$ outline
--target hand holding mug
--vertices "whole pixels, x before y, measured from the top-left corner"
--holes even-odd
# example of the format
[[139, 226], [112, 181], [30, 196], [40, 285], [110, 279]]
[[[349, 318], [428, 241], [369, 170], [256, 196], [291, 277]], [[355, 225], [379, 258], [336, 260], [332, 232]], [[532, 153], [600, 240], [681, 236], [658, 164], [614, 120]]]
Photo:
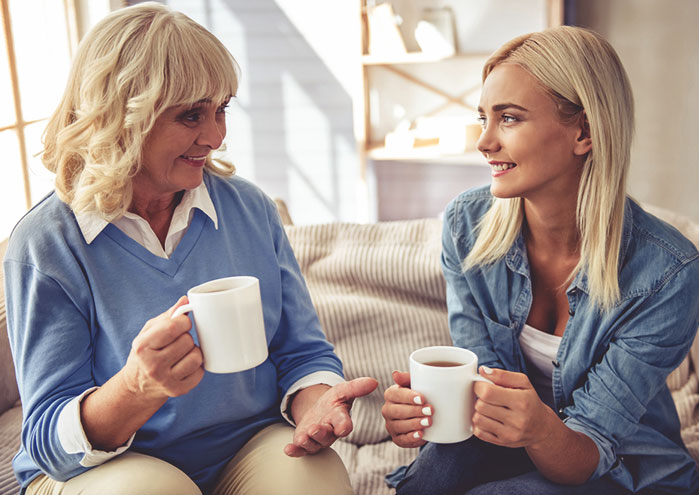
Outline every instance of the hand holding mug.
[[475, 414], [473, 418], [473, 426], [474, 434], [483, 441], [506, 447], [528, 447], [545, 441], [550, 434], [555, 431], [555, 425], [561, 422], [553, 410], [542, 402], [526, 374], [497, 369], [482, 369], [481, 374], [489, 378], [496, 386], [492, 387], [481, 387], [479, 383], [474, 386], [478, 399], [475, 406]]
[[133, 342], [123, 373], [124, 383], [130, 391], [149, 398], [159, 400], [186, 394], [200, 382], [204, 374], [202, 366], [202, 354], [189, 333], [191, 323], [185, 319], [172, 320], [171, 315], [188, 300], [183, 296], [173, 307], [147, 322]]
[[386, 428], [395, 444], [401, 447], [408, 448], [418, 447], [426, 443], [422, 438], [424, 429], [431, 424], [432, 405], [426, 403], [424, 396], [410, 389], [410, 373], [394, 371], [392, 376], [395, 384], [389, 387], [384, 393], [385, 402], [382, 408], [382, 414], [384, 418]]

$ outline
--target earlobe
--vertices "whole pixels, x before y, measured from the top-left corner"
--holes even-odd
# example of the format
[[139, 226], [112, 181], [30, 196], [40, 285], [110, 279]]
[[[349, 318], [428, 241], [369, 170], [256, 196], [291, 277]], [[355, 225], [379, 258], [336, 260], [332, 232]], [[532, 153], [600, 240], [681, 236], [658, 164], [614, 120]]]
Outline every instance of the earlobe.
[[573, 150], [575, 155], [581, 156], [586, 154], [592, 149], [592, 142], [590, 128], [588, 119], [585, 113], [583, 112], [579, 126], [575, 144]]

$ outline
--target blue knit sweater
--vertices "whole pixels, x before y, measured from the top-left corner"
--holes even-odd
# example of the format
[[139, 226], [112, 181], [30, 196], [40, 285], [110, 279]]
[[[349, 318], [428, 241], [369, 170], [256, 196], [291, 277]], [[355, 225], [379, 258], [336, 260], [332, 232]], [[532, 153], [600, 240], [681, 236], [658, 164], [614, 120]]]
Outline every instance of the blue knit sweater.
[[110, 223], [88, 246], [83, 238], [72, 211], [52, 193], [23, 217], [11, 236], [4, 264], [6, 284], [8, 329], [24, 411], [21, 448], [12, 465], [23, 488], [42, 471], [57, 480], [66, 480], [89, 469], [81, 465], [82, 454], [66, 454], [57, 435], [57, 420], [64, 405], [87, 389], [104, 383], [124, 366], [133, 340], [147, 320], [165, 311], [193, 286], [215, 278], [248, 274], [259, 278], [270, 358], [252, 370], [230, 374], [206, 374], [200, 383], [186, 395], [170, 399], [137, 433], [130, 449], [161, 458], [180, 468], [206, 492], [218, 473], [252, 435], [269, 424], [282, 420], [279, 410], [280, 399], [295, 381], [317, 370], [342, 374], [342, 365], [324, 336], [300, 271], [272, 201], [251, 183], [236, 177], [226, 180], [205, 174], [205, 181], [219, 218], [218, 230], [202, 211], [196, 209], [190, 226], [169, 260], [157, 257]]

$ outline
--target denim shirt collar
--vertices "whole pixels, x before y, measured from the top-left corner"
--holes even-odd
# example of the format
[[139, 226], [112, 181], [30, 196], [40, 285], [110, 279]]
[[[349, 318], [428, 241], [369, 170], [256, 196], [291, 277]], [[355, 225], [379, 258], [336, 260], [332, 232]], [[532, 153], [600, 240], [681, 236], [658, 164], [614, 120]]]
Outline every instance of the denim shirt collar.
[[[521, 228], [520, 231], [505, 257], [505, 261], [509, 269], [528, 278], [530, 277], [530, 271], [523, 232]], [[619, 255], [618, 270], [620, 272], [623, 266], [631, 239], [633, 220], [633, 212], [628, 203], [628, 197], [625, 202], [622, 232]], [[589, 295], [587, 275], [584, 271], [579, 271], [575, 276], [567, 291], [569, 291], [574, 288], [580, 289]]]

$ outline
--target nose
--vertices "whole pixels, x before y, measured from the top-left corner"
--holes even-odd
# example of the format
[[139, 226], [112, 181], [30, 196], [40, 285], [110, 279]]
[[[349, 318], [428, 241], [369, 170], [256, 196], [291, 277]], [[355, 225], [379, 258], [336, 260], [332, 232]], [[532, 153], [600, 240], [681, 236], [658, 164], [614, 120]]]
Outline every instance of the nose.
[[493, 126], [486, 124], [483, 129], [477, 141], [476, 146], [479, 151], [484, 154], [492, 153], [500, 149], [500, 145], [496, 134], [496, 130], [492, 128]]
[[213, 150], [220, 148], [226, 135], [226, 129], [225, 118], [218, 118], [213, 117], [205, 119], [205, 121], [200, 128], [200, 133], [197, 139], [196, 143], [202, 146], [206, 146]]

